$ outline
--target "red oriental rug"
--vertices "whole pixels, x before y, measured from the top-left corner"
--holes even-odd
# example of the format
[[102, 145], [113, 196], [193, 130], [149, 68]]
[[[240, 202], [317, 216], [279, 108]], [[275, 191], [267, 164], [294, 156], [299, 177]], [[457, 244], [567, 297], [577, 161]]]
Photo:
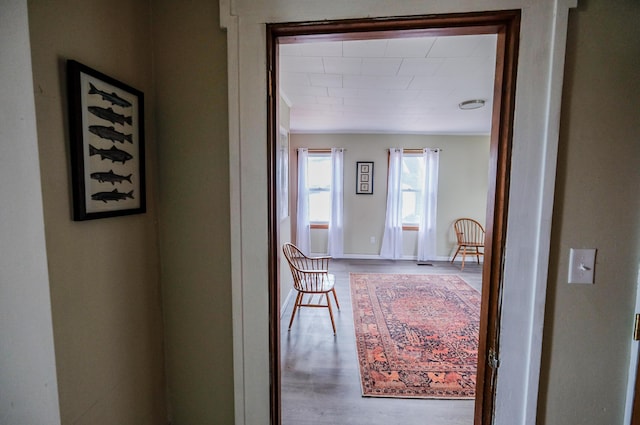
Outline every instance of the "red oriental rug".
[[457, 275], [368, 274], [352, 273], [350, 279], [357, 349], [361, 375], [363, 396], [418, 398], [462, 399], [475, 397], [480, 306], [481, 300], [480, 294]]

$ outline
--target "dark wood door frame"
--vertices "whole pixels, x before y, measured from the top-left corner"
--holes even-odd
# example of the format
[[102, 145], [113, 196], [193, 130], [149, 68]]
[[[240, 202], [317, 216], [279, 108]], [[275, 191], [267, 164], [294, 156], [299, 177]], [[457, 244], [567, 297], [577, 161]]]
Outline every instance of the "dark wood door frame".
[[499, 338], [504, 249], [505, 244], [515, 96], [515, 89], [520, 23], [520, 10], [505, 11], [412, 17], [272, 24], [267, 26], [268, 129], [269, 275], [269, 324], [271, 425], [281, 425], [280, 322], [279, 269], [279, 225], [276, 201], [276, 152], [278, 148], [278, 63], [277, 44], [282, 43], [294, 43], [310, 39], [335, 40], [390, 38], [403, 38], [417, 36], [443, 36], [481, 34], [497, 34], [497, 54], [490, 145], [489, 187], [487, 201], [485, 262], [483, 267], [481, 316], [480, 321], [476, 396], [474, 425], [488, 425], [493, 422], [495, 393], [499, 363]]

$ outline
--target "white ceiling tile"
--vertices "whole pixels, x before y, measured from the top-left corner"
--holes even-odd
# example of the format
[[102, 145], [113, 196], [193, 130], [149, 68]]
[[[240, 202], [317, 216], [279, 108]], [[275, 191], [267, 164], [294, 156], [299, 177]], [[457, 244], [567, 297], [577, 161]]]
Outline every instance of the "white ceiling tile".
[[281, 57], [284, 56], [302, 56], [301, 49], [302, 44], [296, 44], [290, 43], [292, 44], [279, 44], [279, 54]]
[[310, 81], [309, 74], [305, 73], [301, 73], [281, 72], [279, 81], [281, 86], [285, 88], [297, 86], [307, 86], [311, 85]]
[[441, 109], [442, 102], [433, 102], [430, 100], [421, 99], [423, 100], [417, 100], [413, 103], [408, 105], [408, 110], [407, 115], [416, 115], [420, 116], [431, 115], [439, 113]]
[[306, 43], [300, 44], [301, 48], [301, 55], [306, 56], [312, 57], [313, 56], [333, 56], [338, 57], [343, 55], [341, 42], [312, 42], [310, 43]]
[[326, 87], [304, 86], [296, 86], [289, 89], [288, 93], [292, 96], [327, 96], [328, 92]]
[[375, 87], [377, 88], [361, 88], [357, 89], [357, 95], [352, 97], [367, 98], [377, 98], [381, 96], [382, 96], [382, 94], [387, 92], [389, 90], [380, 90], [382, 89]]
[[465, 36], [456, 36], [438, 37], [436, 41], [429, 52], [428, 57], [440, 57], [444, 58], [459, 57], [466, 57], [472, 54], [478, 42], [477, 36], [467, 35]]
[[362, 75], [379, 75], [394, 76], [398, 74], [398, 71], [403, 60], [399, 58], [362, 58]]
[[308, 76], [311, 85], [315, 86], [332, 87], [338, 87], [338, 88], [342, 87], [342, 78], [343, 78], [341, 74], [309, 74]]
[[309, 73], [324, 73], [324, 67], [322, 59], [318, 57], [312, 58], [294, 56], [287, 56], [283, 57], [280, 57], [280, 70], [283, 72], [296, 72], [300, 73], [304, 72]]
[[464, 93], [471, 93], [475, 92], [488, 93], [490, 96], [493, 92], [493, 76], [490, 78], [476, 76], [473, 78], [467, 78], [461, 81], [457, 84], [453, 90], [457, 92]]
[[291, 94], [287, 93], [287, 97], [291, 102], [291, 108], [296, 108], [305, 105], [313, 104], [317, 103], [316, 100], [316, 96], [300, 95]]
[[403, 89], [407, 88], [413, 77], [406, 76], [396, 77], [372, 76], [359, 76], [345, 75], [343, 82], [345, 88], [368, 88], [391, 89]]
[[398, 75], [417, 75], [430, 76], [435, 74], [444, 61], [442, 58], [405, 58], [402, 63], [398, 72]]
[[360, 106], [370, 108], [388, 108], [389, 104], [389, 100], [378, 98], [344, 98], [344, 105], [349, 106]]
[[459, 82], [453, 78], [445, 77], [437, 77], [419, 76], [415, 76], [412, 80], [408, 89], [411, 90], [452, 90], [456, 87]]
[[338, 113], [343, 114], [348, 113], [350, 117], [359, 116], [367, 116], [371, 117], [375, 114], [388, 114], [388, 108], [383, 106], [375, 105], [369, 105], [355, 102], [342, 105], [332, 105], [332, 110]]
[[388, 40], [354, 40], [352, 41], [346, 41], [342, 42], [343, 46], [343, 57], [383, 57], [387, 48]]
[[344, 97], [342, 98], [351, 97], [357, 97], [359, 96], [358, 89], [354, 88], [328, 88], [329, 96], [334, 97]]
[[355, 107], [342, 104], [333, 104], [335, 105], [331, 105], [331, 110], [337, 113], [351, 112], [355, 112], [358, 108]]
[[416, 100], [423, 102], [426, 104], [438, 104], [449, 101], [449, 99], [455, 91], [455, 89], [451, 90], [452, 89], [442, 88], [444, 89], [420, 90], [416, 90]]
[[361, 69], [362, 61], [360, 58], [342, 58], [326, 57], [323, 58], [324, 66], [324, 72], [330, 74], [334, 74], [357, 75], [361, 73]]
[[[307, 103], [302, 106], [294, 108], [296, 112], [303, 112], [307, 114], [312, 114], [320, 117], [324, 114], [331, 112], [331, 105], [320, 103]], [[323, 114], [318, 114], [321, 112]]]
[[436, 77], [459, 78], [458, 79], [480, 76], [481, 75], [486, 75], [487, 67], [487, 62], [485, 58], [464, 57], [466, 58], [447, 58], [435, 74]]
[[387, 49], [385, 53], [385, 57], [411, 57], [424, 58], [435, 41], [436, 37], [424, 37], [420, 38], [392, 39], [388, 40]]
[[402, 90], [388, 90], [386, 91], [378, 91], [377, 97], [386, 101], [391, 102], [403, 102], [417, 100], [419, 93], [418, 91]]
[[[281, 64], [280, 89], [291, 103], [291, 131], [406, 132], [439, 133], [486, 133], [490, 132], [496, 35], [481, 35], [438, 38], [430, 37], [417, 38], [281, 45], [280, 56]], [[486, 98], [487, 106], [475, 111], [459, 111], [458, 102], [471, 98]]]
[[321, 104], [335, 105], [339, 105], [343, 103], [343, 98], [337, 97], [317, 97], [317, 102]]

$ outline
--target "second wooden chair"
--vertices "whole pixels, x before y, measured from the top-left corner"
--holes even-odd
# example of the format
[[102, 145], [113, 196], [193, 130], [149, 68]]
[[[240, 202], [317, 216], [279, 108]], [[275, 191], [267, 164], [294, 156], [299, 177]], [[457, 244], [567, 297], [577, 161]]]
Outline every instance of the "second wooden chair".
[[474, 219], [468, 218], [459, 218], [454, 223], [454, 229], [456, 234], [458, 247], [451, 261], [452, 263], [458, 254], [462, 252], [462, 261], [461, 270], [464, 270], [465, 258], [467, 254], [476, 256], [479, 265], [480, 256], [484, 256], [484, 247], [485, 231], [482, 225]]

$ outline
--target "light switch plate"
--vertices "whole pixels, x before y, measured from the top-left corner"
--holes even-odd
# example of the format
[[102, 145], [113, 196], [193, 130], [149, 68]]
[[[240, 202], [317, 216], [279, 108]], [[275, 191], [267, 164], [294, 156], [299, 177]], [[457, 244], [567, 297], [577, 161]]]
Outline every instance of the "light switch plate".
[[572, 249], [570, 251], [569, 268], [568, 283], [573, 284], [594, 284], [594, 271], [595, 265], [596, 249]]

